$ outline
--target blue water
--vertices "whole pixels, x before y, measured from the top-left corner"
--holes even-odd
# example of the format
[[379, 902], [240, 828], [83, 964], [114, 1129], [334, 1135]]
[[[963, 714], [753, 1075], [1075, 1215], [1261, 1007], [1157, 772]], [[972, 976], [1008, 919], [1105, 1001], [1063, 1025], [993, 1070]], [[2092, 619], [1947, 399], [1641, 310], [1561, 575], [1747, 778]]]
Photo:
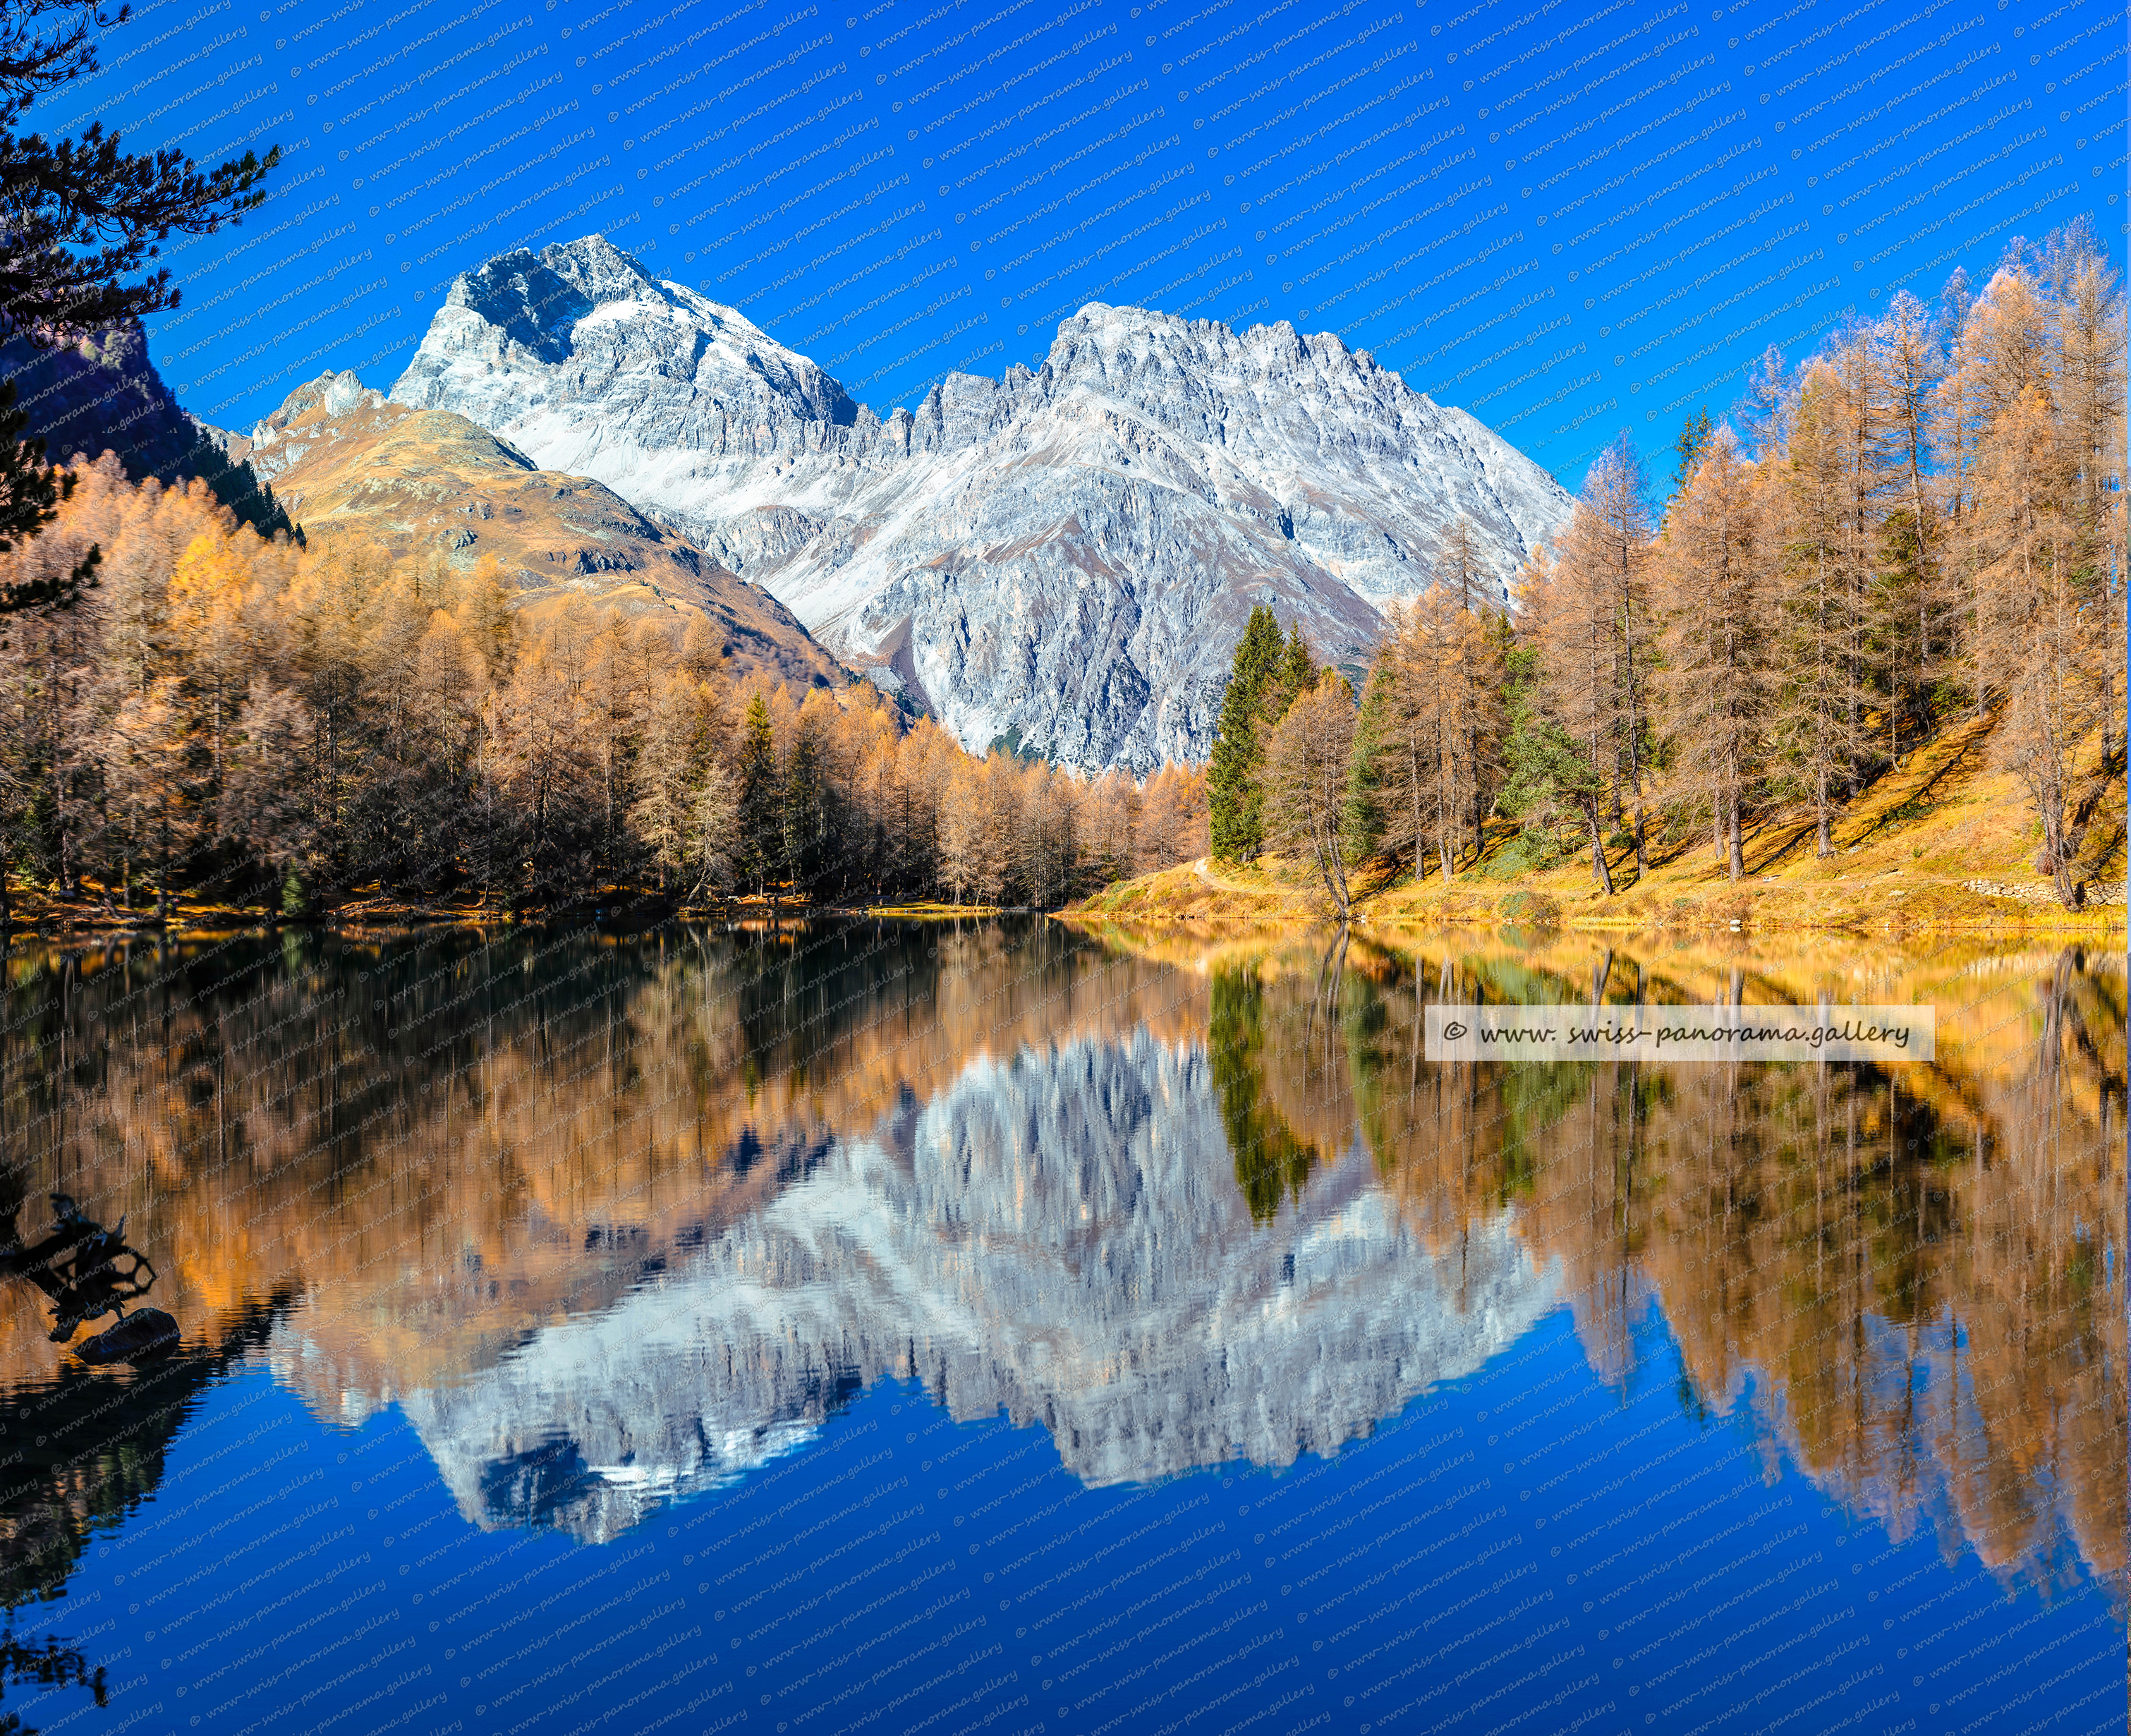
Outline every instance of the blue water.
[[[1676, 1330], [1663, 1276], [1597, 1326], [1583, 1292], [1509, 1240], [1418, 1245], [1379, 1215], [1398, 1177], [1363, 1148], [1324, 1151], [1271, 1215], [1243, 1213], [1235, 1161], [1193, 1109], [1214, 1090], [1204, 1046], [1156, 1042], [1165, 1005], [1190, 1029], [1189, 976], [1075, 947], [1037, 956], [1024, 939], [956, 969], [996, 1019], [1009, 985], [1035, 977], [1051, 1005], [1157, 1009], [1013, 1056], [966, 1057], [892, 1103], [884, 1134], [792, 1144], [776, 1185], [670, 1238], [617, 1288], [582, 1289], [618, 1242], [649, 1249], [660, 1235], [572, 1228], [544, 1244], [577, 1300], [414, 1374], [442, 1294], [476, 1294], [471, 1254], [445, 1270], [425, 1228], [357, 1261], [321, 1231], [305, 1249], [314, 1278], [212, 1319], [180, 1249], [160, 1248], [172, 1298], [189, 1298], [188, 1359], [130, 1377], [16, 1367], [0, 1546], [17, 1585], [1, 1713], [41, 1732], [371, 1733], [868, 1732], [1289, 1736], [1313, 1729], [1504, 1736], [2120, 1730], [2126, 1634], [2120, 1571], [2085, 1512], [2122, 1514], [2121, 1428], [2075, 1454], [2072, 1377], [2021, 1479], [1980, 1472], [2018, 1419], [1975, 1371], [1982, 1322], [1930, 1340], [1931, 1309], [1860, 1315], [1856, 1343], [1888, 1351], [1856, 1405], [1914, 1427], [1862, 1428], [1844, 1473], [1803, 1414], [1800, 1370], [1765, 1365], [1712, 1392]], [[403, 1149], [366, 1184], [344, 1152], [295, 1222], [371, 1225], [441, 1196]], [[1140, 1195], [1054, 1221], [1032, 1204], [1065, 1168], [1086, 1200], [1120, 1153], [1137, 1153]], [[1241, 1224], [1206, 1249], [1163, 1240], [1194, 1201]], [[2050, 1369], [2122, 1367], [2105, 1331]], [[366, 1345], [410, 1384], [395, 1394], [350, 1370]], [[1274, 1052], [1265, 1101], [1279, 1100], [1277, 995], [1255, 1009]], [[888, 1210], [913, 1200], [928, 1239], [898, 1240]], [[1205, 1302], [1257, 1262], [1271, 1275], [1238, 1301]], [[1386, 1029], [1380, 984], [1342, 1016]], [[1535, 1240], [1543, 1187], [1506, 1220]], [[862, 997], [841, 1038], [884, 1026]], [[1216, 1348], [1177, 1352], [1212, 1316]], [[730, 975], [703, 992], [731, 1007]]]
[[[1482, 1373], [1417, 1401], [1368, 1440], [1280, 1474], [1233, 1464], [1138, 1488], [1089, 1489], [1066, 1472], [1044, 1429], [953, 1422], [912, 1383], [875, 1384], [790, 1459], [601, 1547], [544, 1530], [484, 1532], [465, 1522], [405, 1422], [388, 1414], [351, 1433], [321, 1427], [257, 1367], [218, 1381], [181, 1437], [158, 1499], [91, 1552], [64, 1604], [28, 1624], [111, 1660], [110, 1705], [92, 1710], [85, 1690], [54, 1690], [27, 1715], [41, 1729], [553, 1733], [758, 1727], [842, 1736], [864, 1730], [1289, 1733], [1315, 1728], [1434, 1731], [1975, 1729], [2095, 1731], [2120, 1725], [2124, 1625], [2099, 1586], [2004, 1586], [1973, 1556], [1856, 1523], [1736, 1424], [1698, 1422], [1661, 1384], [1626, 1399], [1591, 1374], [1564, 1312]], [[1515, 1454], [1501, 1436], [1545, 1405], [1573, 1445]]]

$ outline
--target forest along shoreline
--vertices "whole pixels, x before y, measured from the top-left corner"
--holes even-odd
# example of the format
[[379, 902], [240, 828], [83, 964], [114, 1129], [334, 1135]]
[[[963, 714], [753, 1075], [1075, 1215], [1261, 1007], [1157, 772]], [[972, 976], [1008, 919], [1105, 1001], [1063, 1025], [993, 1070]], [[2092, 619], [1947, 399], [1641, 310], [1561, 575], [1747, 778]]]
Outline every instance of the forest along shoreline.
[[588, 927], [616, 933], [637, 933], [669, 923], [797, 934], [812, 921], [862, 921], [952, 923], [1067, 914], [1028, 905], [955, 904], [929, 901], [897, 904], [818, 904], [787, 895], [776, 900], [753, 894], [711, 904], [681, 900], [652, 886], [616, 886], [551, 906], [520, 907], [445, 899], [421, 900], [374, 890], [337, 905], [287, 914], [175, 898], [168, 917], [159, 916], [153, 904], [132, 911], [91, 898], [63, 899], [15, 889], [7, 923], [0, 930], [0, 949], [10, 940], [200, 939], [295, 930], [369, 942], [439, 930], [499, 931], [513, 928]]
[[2126, 304], [2117, 272], [2084, 218], [2033, 243], [2013, 242], [1980, 295], [1956, 271], [1935, 309], [1901, 291], [1880, 315], [1845, 322], [1798, 368], [1765, 352], [1729, 423], [1688, 419], [1663, 502], [1626, 433], [1595, 461], [1562, 533], [1530, 554], [1507, 598], [1491, 580], [1463, 520], [1449, 527], [1424, 593], [1390, 605], [1370, 668], [1319, 668], [1300, 632], [1260, 605], [1238, 643], [1208, 768], [1209, 856], [1085, 900], [1082, 914], [1113, 920], [1473, 922], [1902, 933], [1997, 929], [2121, 932], [2126, 883], [2126, 501], [2122, 487]]
[[[1480, 876], [1423, 891], [1406, 882], [1355, 894], [1347, 919], [1352, 925], [1425, 933], [1549, 930], [1690, 938], [1729, 933], [1769, 937], [1846, 934], [1899, 942], [1933, 936], [2035, 938], [2122, 944], [2126, 924], [2121, 885], [2112, 904], [2098, 901], [2075, 912], [2062, 909], [2046, 882], [1977, 880], [1977, 884], [1885, 878], [1855, 864], [1846, 876], [1749, 879], [1736, 885], [1688, 873], [1655, 873], [1605, 901], [1583, 895], [1573, 874], [1520, 875], [1503, 881]], [[1306, 873], [1291, 864], [1264, 857], [1249, 869], [1208, 860], [1118, 884], [1056, 913], [1058, 919], [1092, 932], [1116, 931], [1128, 938], [1163, 931], [1213, 940], [1277, 938], [1335, 925]]]
[[[1623, 837], [1607, 847], [1614, 891], [1598, 889], [1581, 847], [1556, 846], [1552, 866], [1534, 866], [1534, 833], [1512, 822], [1490, 817], [1482, 850], [1464, 852], [1447, 879], [1433, 860], [1424, 880], [1394, 856], [1350, 867], [1348, 920], [1417, 928], [1505, 927], [1634, 933], [1856, 933], [1887, 940], [1936, 934], [2041, 935], [2096, 942], [2124, 935], [2126, 909], [2120, 842], [2105, 867], [2113, 875], [2086, 882], [2081, 908], [2064, 909], [2054, 882], [2035, 870], [2038, 825], [2012, 772], [1992, 767], [1988, 756], [1992, 718], [1956, 723], [1889, 766], [1832, 813], [1830, 856], [1817, 855], [1817, 815], [1781, 810], [1741, 828], [1740, 876], [1712, 849], [1706, 827], [1652, 831], [1646, 842], [1647, 869], [1637, 870], [1633, 841]], [[1179, 928], [1223, 938], [1282, 933], [1338, 921], [1315, 864], [1295, 850], [1243, 863], [1209, 856], [1109, 886], [1061, 913], [1082, 924]]]
[[1061, 910], [1094, 921], [1558, 925], [1626, 930], [2119, 933], [2125, 881], [2125, 691], [2124, 295], [2087, 222], [2013, 247], [1980, 295], [1957, 275], [1935, 310], [1902, 292], [1880, 317], [1845, 324], [1799, 368], [1765, 354], [1731, 424], [1689, 420], [1665, 492], [1624, 434], [1592, 465], [1563, 534], [1531, 553], [1507, 597], [1468, 520], [1447, 526], [1420, 596], [1390, 604], [1369, 665], [1333, 666], [1261, 601], [1239, 636], [1207, 764], [1089, 773], [1023, 755], [1012, 731], [979, 752], [831, 663], [785, 680], [745, 659], [700, 606], [510, 589], [499, 562], [242, 525], [204, 484], [132, 481], [112, 453], [81, 464], [31, 535], [0, 550], [0, 598], [69, 598], [14, 615], [0, 644], [0, 928], [199, 932], [299, 923], [371, 930], [422, 922], [644, 923], [682, 914], [779, 925], [803, 913]]

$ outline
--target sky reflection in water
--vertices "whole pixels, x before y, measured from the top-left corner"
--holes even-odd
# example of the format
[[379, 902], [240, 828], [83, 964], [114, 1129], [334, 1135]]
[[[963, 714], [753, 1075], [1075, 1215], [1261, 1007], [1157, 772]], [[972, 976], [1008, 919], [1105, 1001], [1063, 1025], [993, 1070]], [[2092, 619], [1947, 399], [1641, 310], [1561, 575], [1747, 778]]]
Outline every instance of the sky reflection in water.
[[[12, 957], [4, 1208], [33, 1236], [60, 1190], [148, 1256], [187, 1351], [134, 1371], [88, 1371], [50, 1342], [46, 1297], [18, 1279], [0, 1292], [6, 1717], [45, 1731], [637, 1731], [1214, 1733], [2025, 1730], [2120, 1728], [2124, 1637], [2124, 977], [2120, 959], [2057, 952], [1657, 951], [1575, 939], [1410, 947], [1147, 947], [1043, 927], [855, 925], [787, 933], [455, 937], [366, 947], [297, 938]], [[1928, 1067], [1429, 1067], [1416, 1053], [1427, 1000], [1812, 1000], [1935, 1002], [1940, 1056]]]

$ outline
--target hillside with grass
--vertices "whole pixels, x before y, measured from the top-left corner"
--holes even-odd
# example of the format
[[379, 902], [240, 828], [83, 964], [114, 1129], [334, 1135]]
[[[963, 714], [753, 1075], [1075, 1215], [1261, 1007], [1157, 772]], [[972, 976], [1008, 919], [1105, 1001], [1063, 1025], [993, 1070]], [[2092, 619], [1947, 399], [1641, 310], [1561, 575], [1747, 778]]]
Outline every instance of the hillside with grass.
[[1678, 924], [1855, 930], [2102, 924], [2124, 900], [2127, 525], [2123, 478], [2126, 304], [2116, 269], [2085, 218], [2033, 244], [2015, 239], [1980, 295], [1957, 276], [1936, 309], [1904, 291], [1875, 317], [1845, 320], [1798, 367], [1769, 349], [1726, 422], [1698, 411], [1679, 431], [1668, 487], [1624, 431], [1593, 463], [1563, 531], [1533, 553], [1506, 598], [1487, 589], [1468, 535], [1454, 527], [1421, 595], [1392, 607], [1364, 679], [1322, 665], [1300, 623], [1260, 604], [1237, 647], [1208, 771], [1210, 858], [1187, 872], [1107, 890], [1089, 910], [1248, 923], [1296, 919], [1565, 922], [1622, 929]]
[[372, 546], [392, 561], [429, 568], [438, 590], [487, 562], [516, 607], [542, 624], [553, 622], [578, 602], [592, 601], [631, 620], [658, 621], [678, 637], [698, 617], [730, 673], [807, 688], [840, 687], [850, 678], [780, 603], [706, 558], [686, 536], [649, 520], [599, 482], [540, 468], [515, 448], [457, 415], [392, 405], [350, 373], [327, 373], [297, 389], [242, 444], [243, 457], [271, 483], [309, 537], [325, 545]]
[[[2080, 868], [2087, 899], [2079, 910], [2063, 909], [2051, 879], [2036, 868], [2041, 829], [2014, 774], [1992, 770], [1988, 720], [1954, 725], [1885, 770], [1841, 810], [1832, 827], [1833, 855], [1816, 855], [1817, 821], [1810, 812], [1778, 813], [1746, 828], [1742, 841], [1745, 871], [1736, 883], [1705, 828], [1687, 836], [1655, 832], [1649, 842], [1649, 870], [1638, 878], [1632, 838], [1616, 832], [1607, 850], [1616, 892], [1600, 892], [1585, 844], [1567, 831], [1549, 837], [1495, 819], [1479, 861], [1445, 880], [1433, 860], [1423, 880], [1389, 859], [1361, 864], [1353, 873], [1353, 920], [1370, 925], [1507, 924], [1631, 931], [1846, 932], [1880, 937], [2000, 930], [2105, 936], [2124, 927], [2124, 781], [2120, 745], [2088, 830]], [[1115, 883], [1069, 909], [1069, 917], [1132, 926], [1183, 924], [1212, 933], [1243, 934], [1319, 922], [1330, 915], [1314, 864], [1268, 854], [1246, 866], [1208, 858]], [[2100, 769], [2098, 741], [2086, 757]]]

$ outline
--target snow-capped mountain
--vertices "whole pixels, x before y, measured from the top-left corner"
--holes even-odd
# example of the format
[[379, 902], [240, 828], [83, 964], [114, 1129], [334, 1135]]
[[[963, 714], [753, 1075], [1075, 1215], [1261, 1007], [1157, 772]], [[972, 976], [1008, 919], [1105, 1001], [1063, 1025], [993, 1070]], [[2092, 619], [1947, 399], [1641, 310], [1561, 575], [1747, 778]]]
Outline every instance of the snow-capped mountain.
[[400, 1401], [468, 1518], [486, 1527], [550, 1523], [588, 1539], [611, 1538], [670, 1501], [735, 1479], [811, 1439], [838, 1407], [878, 1378], [917, 1379], [960, 1421], [998, 1415], [1048, 1429], [1065, 1469], [1090, 1485], [1144, 1481], [1235, 1459], [1279, 1466], [1366, 1436], [1434, 1384], [1470, 1374], [1554, 1306], [1559, 1275], [1534, 1263], [1507, 1215], [1478, 1225], [1455, 1251], [1433, 1252], [1398, 1215], [1358, 1141], [1316, 1173], [1292, 1209], [1257, 1223], [1237, 1183], [1207, 1053], [1200, 1044], [1166, 1044], [1142, 1029], [1123, 1040], [1089, 1038], [971, 1062], [952, 1086], [922, 1108], [911, 1098], [871, 1138], [836, 1142], [804, 1178], [607, 1310], [558, 1322], [463, 1382], [400, 1393]]
[[1543, 470], [1463, 412], [1439, 406], [1332, 335], [1303, 336], [1286, 324], [1246, 329], [1093, 303], [1061, 325], [1045, 365], [996, 380], [952, 373], [917, 407], [880, 418], [817, 366], [730, 309], [649, 271], [598, 237], [498, 257], [458, 279], [390, 397], [404, 405], [454, 410], [506, 439], [546, 467], [598, 478], [778, 597], [834, 653], [925, 703], [973, 751], [1013, 732], [1024, 748], [1089, 769], [1201, 758], [1209, 745], [1235, 639], [1255, 602], [1300, 621], [1323, 658], [1355, 665], [1371, 654], [1383, 603], [1425, 589], [1439, 538], [1460, 512], [1472, 519], [1492, 572], [1505, 587], [1529, 550], [1565, 521], [1571, 499]]

